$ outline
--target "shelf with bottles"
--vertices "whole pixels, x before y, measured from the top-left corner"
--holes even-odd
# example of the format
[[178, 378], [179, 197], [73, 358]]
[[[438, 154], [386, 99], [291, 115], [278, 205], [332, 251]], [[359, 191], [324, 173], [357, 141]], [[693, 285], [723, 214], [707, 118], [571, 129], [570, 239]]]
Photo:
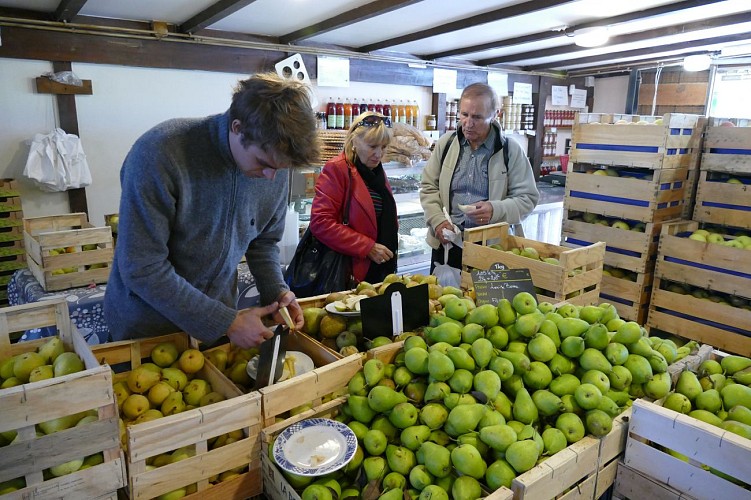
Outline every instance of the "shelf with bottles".
[[348, 130], [355, 118], [360, 114], [366, 111], [372, 111], [390, 117], [392, 123], [405, 123], [420, 129], [426, 124], [420, 120], [420, 110], [417, 101], [377, 99], [347, 99], [329, 97], [324, 113], [326, 129], [331, 130]]
[[546, 109], [543, 118], [543, 126], [546, 128], [572, 128], [575, 121], [577, 110], [575, 109]]

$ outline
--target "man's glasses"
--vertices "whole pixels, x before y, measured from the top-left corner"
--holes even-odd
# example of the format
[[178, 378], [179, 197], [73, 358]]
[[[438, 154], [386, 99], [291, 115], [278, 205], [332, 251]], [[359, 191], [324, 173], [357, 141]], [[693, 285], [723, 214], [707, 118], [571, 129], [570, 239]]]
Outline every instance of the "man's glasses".
[[368, 115], [359, 122], [357, 123], [355, 128], [362, 126], [369, 127], [373, 127], [379, 125], [382, 121], [386, 127], [391, 127], [391, 121], [390, 117], [386, 117], [377, 115]]

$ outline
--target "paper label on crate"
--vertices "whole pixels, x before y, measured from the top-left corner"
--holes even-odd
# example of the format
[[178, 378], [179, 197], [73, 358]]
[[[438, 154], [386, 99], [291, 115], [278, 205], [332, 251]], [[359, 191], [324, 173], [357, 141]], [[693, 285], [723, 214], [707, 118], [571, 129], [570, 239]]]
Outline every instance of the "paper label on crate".
[[519, 293], [527, 291], [536, 297], [535, 290], [529, 270], [530, 269], [507, 269], [502, 263], [495, 263], [487, 270], [472, 270], [471, 275], [475, 291], [476, 297], [475, 301], [477, 305], [488, 304], [497, 305], [500, 300], [505, 298], [511, 301]]

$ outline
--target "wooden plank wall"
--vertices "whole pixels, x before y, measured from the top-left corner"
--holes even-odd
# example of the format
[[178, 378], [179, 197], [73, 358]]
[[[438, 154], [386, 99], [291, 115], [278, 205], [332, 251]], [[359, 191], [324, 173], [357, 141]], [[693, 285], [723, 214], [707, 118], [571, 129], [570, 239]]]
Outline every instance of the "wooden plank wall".
[[681, 68], [671, 69], [662, 70], [657, 86], [657, 100], [655, 110], [652, 114], [652, 106], [654, 95], [656, 70], [645, 71], [641, 72], [642, 81], [639, 90], [637, 114], [648, 114], [663, 115], [667, 113], [674, 113], [705, 114], [707, 103], [710, 71], [684, 72]]

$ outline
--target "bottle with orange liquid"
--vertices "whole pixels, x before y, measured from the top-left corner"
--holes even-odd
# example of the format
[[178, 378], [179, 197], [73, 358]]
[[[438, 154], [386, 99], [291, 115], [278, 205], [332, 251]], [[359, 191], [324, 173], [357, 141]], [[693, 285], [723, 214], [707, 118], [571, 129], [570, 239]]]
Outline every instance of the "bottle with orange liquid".
[[416, 100], [414, 100], [411, 105], [412, 109], [412, 117], [413, 119], [411, 125], [417, 128], [419, 128], [419, 106]]
[[402, 123], [406, 123], [408, 122], [407, 113], [407, 107], [403, 101], [400, 101], [398, 106], [399, 112], [399, 122]]
[[346, 98], [344, 104], [344, 129], [349, 129], [351, 125], [353, 117], [352, 110], [352, 105], [349, 99], [350, 98]]

